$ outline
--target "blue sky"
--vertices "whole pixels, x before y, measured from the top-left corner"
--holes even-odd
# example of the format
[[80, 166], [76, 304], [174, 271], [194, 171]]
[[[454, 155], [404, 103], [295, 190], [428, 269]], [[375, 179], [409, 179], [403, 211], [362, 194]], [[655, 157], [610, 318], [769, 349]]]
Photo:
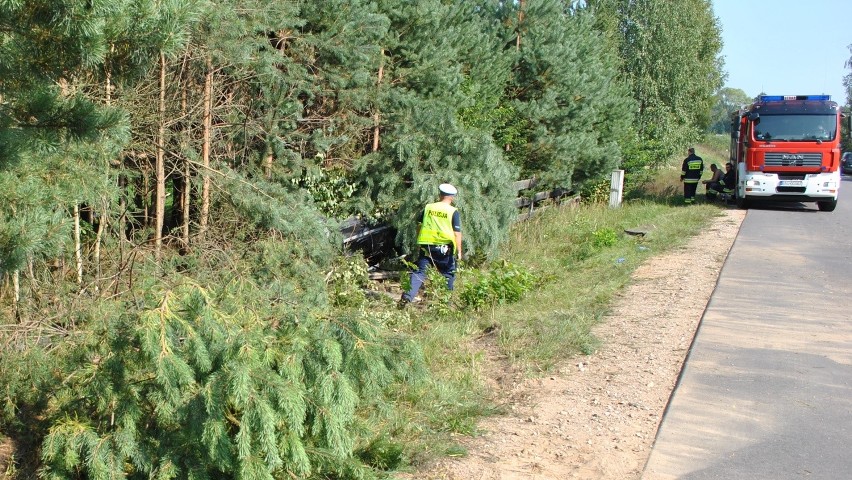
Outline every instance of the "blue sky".
[[852, 55], [848, 47], [852, 42], [852, 0], [712, 0], [714, 12], [722, 28], [724, 68], [728, 75], [725, 86], [740, 89], [752, 97], [760, 93], [787, 95], [828, 94], [841, 105], [847, 103], [842, 78], [851, 71], [843, 65]]

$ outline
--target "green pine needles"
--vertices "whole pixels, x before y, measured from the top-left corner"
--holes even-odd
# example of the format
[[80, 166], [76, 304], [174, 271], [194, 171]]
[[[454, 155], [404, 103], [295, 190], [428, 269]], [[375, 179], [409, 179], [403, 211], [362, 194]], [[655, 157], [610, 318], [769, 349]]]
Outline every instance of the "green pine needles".
[[[709, 0], [647, 1], [336, 0], [271, 2], [263, 0], [111, 0], [0, 0], [0, 327], [1, 434], [15, 444], [16, 478], [204, 479], [369, 478], [405, 463], [412, 451], [398, 443], [407, 431], [429, 427], [408, 421], [424, 396], [482, 398], [480, 394], [425, 386], [424, 352], [402, 332], [419, 330], [418, 315], [384, 308], [367, 298], [365, 264], [342, 261], [337, 221], [355, 215], [394, 226], [399, 254], [414, 246], [418, 218], [443, 181], [457, 185], [467, 257], [498, 258], [517, 216], [515, 181], [535, 176], [538, 189], [594, 190], [618, 166], [627, 169], [629, 186], [701, 129], [720, 76], [718, 33]], [[473, 279], [462, 295], [472, 310], [513, 302], [540, 282], [522, 268], [508, 265]], [[453, 398], [439, 414], [452, 432], [471, 431], [465, 402]], [[588, 251], [564, 245], [577, 258], [608, 248], [613, 236], [602, 233]], [[435, 288], [433, 305], [449, 320], [448, 292]]]
[[[354, 453], [359, 444], [388, 447], [361, 417], [378, 415], [378, 406], [387, 404], [386, 394], [394, 383], [416, 384], [426, 375], [421, 353], [403, 338], [393, 336], [363, 310], [334, 318], [310, 317], [301, 322], [277, 323], [281, 309], [260, 307], [238, 300], [251, 292], [251, 286], [234, 284], [213, 292], [188, 283], [149, 296], [138, 314], [118, 312], [90, 325], [49, 356], [33, 350], [27, 359], [51, 368], [35, 369], [39, 377], [9, 377], [10, 371], [2, 371], [6, 384], [16, 386], [30, 385], [43, 393], [7, 411], [7, 418], [17, 410], [38, 411], [39, 421], [19, 426], [42, 438], [41, 477], [49, 479], [96, 479], [129, 478], [186, 479], [372, 478], [376, 473]], [[358, 452], [366, 460], [373, 457], [363, 449]]]

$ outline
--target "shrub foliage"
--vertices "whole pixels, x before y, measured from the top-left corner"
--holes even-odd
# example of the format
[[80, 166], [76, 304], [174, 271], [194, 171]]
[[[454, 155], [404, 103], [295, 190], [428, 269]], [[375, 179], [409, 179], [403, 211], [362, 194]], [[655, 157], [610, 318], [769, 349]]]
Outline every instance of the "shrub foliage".
[[369, 477], [371, 470], [353, 454], [359, 442], [381, 444], [359, 418], [381, 402], [392, 383], [403, 381], [414, 384], [426, 374], [419, 350], [404, 338], [391, 335], [365, 311], [334, 317], [309, 317], [299, 322], [280, 322], [283, 307], [259, 309], [240, 300], [251, 296], [255, 287], [239, 281], [214, 292], [189, 283], [148, 294], [139, 313], [122, 313], [120, 308], [83, 328], [53, 351], [36, 348], [4, 359], [2, 376], [7, 402], [3, 421], [41, 440], [42, 477], [53, 479], [92, 478], [233, 478], [256, 479], [326, 477], [361, 472], [358, 476]]

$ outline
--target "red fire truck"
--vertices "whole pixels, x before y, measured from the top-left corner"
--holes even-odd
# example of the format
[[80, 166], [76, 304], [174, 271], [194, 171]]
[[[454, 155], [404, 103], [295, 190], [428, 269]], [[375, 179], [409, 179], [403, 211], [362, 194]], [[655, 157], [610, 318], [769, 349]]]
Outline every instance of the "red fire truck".
[[829, 95], [810, 95], [782, 96], [760, 95], [755, 103], [732, 114], [730, 159], [737, 171], [736, 199], [739, 208], [747, 208], [753, 199], [792, 202], [816, 202], [819, 210], [829, 212], [835, 210], [841, 178], [840, 168], [841, 154], [840, 138], [842, 113], [837, 103], [831, 100]]

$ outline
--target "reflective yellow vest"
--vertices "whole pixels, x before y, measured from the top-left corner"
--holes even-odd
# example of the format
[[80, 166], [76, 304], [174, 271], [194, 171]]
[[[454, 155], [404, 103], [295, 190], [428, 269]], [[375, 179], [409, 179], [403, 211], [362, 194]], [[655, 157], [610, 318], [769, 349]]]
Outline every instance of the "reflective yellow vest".
[[452, 218], [457, 209], [451, 205], [443, 202], [430, 203], [425, 207], [423, 219], [418, 238], [417, 243], [421, 245], [442, 245], [453, 244], [454, 251], [458, 251], [455, 242], [455, 233], [452, 226]]

